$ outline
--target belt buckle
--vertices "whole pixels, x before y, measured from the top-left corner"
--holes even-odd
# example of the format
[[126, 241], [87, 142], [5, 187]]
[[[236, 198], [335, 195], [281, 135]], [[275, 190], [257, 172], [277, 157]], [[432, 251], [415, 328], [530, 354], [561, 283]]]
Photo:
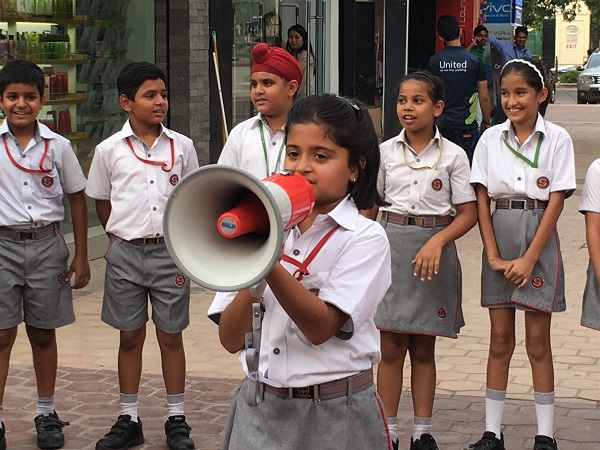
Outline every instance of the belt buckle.
[[411, 224], [416, 226], [423, 227], [424, 219], [422, 216], [409, 216], [407, 222], [407, 224], [411, 225]]
[[308, 387], [292, 388], [292, 398], [307, 399], [312, 399], [313, 397], [314, 387], [312, 386], [306, 386]]
[[18, 231], [17, 234], [17, 239], [20, 240], [31, 240], [35, 239], [36, 232], [29, 231], [27, 232]]
[[527, 205], [526, 200], [516, 199], [509, 199], [509, 209], [523, 209], [523, 210], [527, 209]]

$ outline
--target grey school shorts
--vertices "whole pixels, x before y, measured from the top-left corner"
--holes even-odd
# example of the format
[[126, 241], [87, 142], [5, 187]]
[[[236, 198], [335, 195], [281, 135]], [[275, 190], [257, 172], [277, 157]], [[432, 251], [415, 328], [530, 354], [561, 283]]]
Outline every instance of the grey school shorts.
[[106, 263], [104, 296], [101, 317], [105, 323], [122, 331], [132, 331], [141, 328], [148, 320], [148, 297], [152, 307], [152, 319], [156, 327], [164, 332], [173, 334], [181, 332], [189, 325], [190, 283], [173, 261], [169, 254], [165, 244], [135, 245], [114, 236], [105, 255]]
[[57, 232], [37, 240], [16, 240], [0, 237], [0, 329], [12, 328], [24, 321], [28, 325], [43, 329], [54, 329], [74, 322], [75, 318], [70, 284], [66, 280], [69, 251], [61, 234]]

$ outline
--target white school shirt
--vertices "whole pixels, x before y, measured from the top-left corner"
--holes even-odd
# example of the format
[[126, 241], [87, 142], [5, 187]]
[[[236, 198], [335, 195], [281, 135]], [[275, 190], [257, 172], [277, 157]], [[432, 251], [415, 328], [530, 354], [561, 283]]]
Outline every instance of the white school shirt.
[[[264, 178], [282, 170], [285, 157], [285, 126], [273, 133], [262, 115], [257, 115], [235, 126], [229, 135], [217, 163], [236, 167], [246, 171], [260, 179]], [[264, 152], [259, 123], [263, 124], [264, 141], [268, 157], [268, 171]]]
[[[167, 199], [177, 183], [186, 175], [198, 167], [198, 159], [192, 140], [161, 125], [161, 131], [151, 148], [147, 147], [142, 140], [135, 135], [128, 120], [121, 130], [102, 142], [96, 147], [88, 177], [87, 195], [97, 200], [110, 200], [112, 209], [105, 230], [126, 240], [140, 238], [163, 236], [163, 214]], [[164, 171], [160, 165], [147, 164], [137, 158], [165, 163], [170, 170]], [[174, 146], [174, 157], [172, 162], [171, 151], [171, 139]], [[127, 143], [126, 137], [131, 141], [133, 152]]]
[[[483, 133], [475, 149], [471, 171], [471, 183], [479, 183], [487, 188], [489, 197], [493, 199], [524, 196], [543, 201], [548, 201], [550, 192], [566, 191], [566, 197], [571, 196], [576, 186], [573, 143], [569, 135], [563, 128], [545, 120], [538, 114], [533, 133], [520, 145], [509, 120], [488, 129]], [[533, 168], [512, 153], [504, 143], [503, 138], [517, 151], [533, 161], [539, 137], [543, 136], [539, 153], [538, 168]]]
[[[270, 289], [266, 289], [263, 302], [265, 306], [260, 350], [259, 371], [265, 377], [263, 381], [274, 386], [299, 387], [327, 382], [349, 376], [370, 368], [380, 360], [379, 334], [374, 323], [374, 315], [377, 307], [391, 283], [391, 265], [389, 243], [383, 229], [379, 224], [360, 215], [352, 200], [343, 200], [328, 215], [318, 215], [310, 228], [302, 236], [296, 228], [292, 229], [284, 245], [284, 253], [302, 262], [327, 232], [337, 224], [341, 225], [331, 236], [308, 267], [310, 274], [302, 279], [301, 283], [324, 301], [333, 305], [348, 315], [349, 319], [337, 335], [320, 345], [313, 345], [302, 333], [280, 305]], [[226, 308], [237, 294], [218, 292], [207, 313], [213, 319]], [[283, 266], [291, 273], [295, 273], [296, 266], [283, 262]], [[241, 350], [240, 359], [246, 374], [245, 351]]]
[[582, 194], [579, 206], [579, 210], [581, 213], [590, 212], [600, 213], [600, 159], [596, 159], [588, 168], [583, 187]]
[[[10, 131], [6, 119], [0, 127], [0, 226], [37, 228], [64, 220], [63, 193], [71, 194], [85, 190], [86, 181], [79, 163], [69, 141], [38, 122], [35, 136], [24, 150]], [[9, 153], [17, 164], [25, 168], [38, 170], [48, 140], [48, 152], [43, 161], [43, 168], [53, 170], [45, 173], [29, 173], [18, 168], [9, 157]], [[6, 148], [3, 142], [6, 138]]]
[[[475, 194], [469, 182], [470, 174], [468, 157], [462, 148], [442, 137], [436, 127], [435, 135], [426, 148], [418, 154], [407, 144], [404, 130], [397, 136], [386, 141], [380, 145], [381, 160], [378, 177], [378, 190], [384, 199], [392, 205], [379, 208], [383, 211], [420, 216], [431, 215], [456, 215], [455, 205], [475, 201]], [[437, 161], [437, 167], [430, 169], [415, 170], [408, 167], [434, 167]]]

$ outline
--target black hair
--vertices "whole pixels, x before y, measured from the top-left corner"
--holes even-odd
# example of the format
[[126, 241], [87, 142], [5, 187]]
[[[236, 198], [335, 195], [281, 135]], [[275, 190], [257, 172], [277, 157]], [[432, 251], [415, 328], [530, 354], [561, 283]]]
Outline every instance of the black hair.
[[36, 87], [41, 97], [44, 95], [45, 81], [44, 73], [40, 67], [31, 61], [25, 60], [14, 60], [7, 63], [0, 72], [0, 95], [3, 95], [6, 88], [11, 84], [19, 84], [32, 85]]
[[449, 41], [454, 40], [459, 38], [460, 34], [460, 29], [458, 21], [456, 17], [451, 15], [441, 15], [438, 20], [437, 25], [437, 32], [445, 41]]
[[[386, 204], [377, 191], [377, 180], [380, 162], [380, 154], [378, 142], [371, 117], [366, 109], [358, 101], [330, 94], [306, 96], [293, 105], [288, 114], [286, 124], [287, 134], [297, 124], [314, 124], [323, 128], [325, 136], [336, 144], [346, 149], [348, 153], [349, 166], [358, 169], [358, 176], [355, 183], [349, 183], [347, 192], [354, 201], [358, 209], [370, 209], [376, 204], [381, 206]], [[361, 157], [365, 162], [364, 167], [360, 167]]]
[[402, 78], [398, 84], [396, 89], [397, 95], [399, 95], [400, 87], [405, 81], [414, 80], [422, 82], [427, 85], [427, 93], [433, 104], [444, 100], [444, 86], [441, 78], [427, 71], [416, 71], [409, 74]]
[[517, 26], [515, 29], [515, 33], [514, 31], [515, 36], [519, 33], [524, 33], [527, 37], [528, 35], [528, 30], [526, 26]]
[[474, 28], [473, 35], [476, 36], [483, 31], [484, 31], [487, 33], [489, 33], [487, 28], [483, 25], [479, 25]]
[[147, 80], [155, 80], [160, 79], [167, 85], [166, 77], [163, 71], [155, 65], [145, 61], [141, 61], [139, 62], [133, 62], [124, 67], [119, 74], [117, 81], [117, 87], [119, 96], [124, 95], [131, 100], [133, 100], [140, 86]]
[[[307, 31], [303, 26], [299, 24], [294, 25], [290, 26], [287, 32], [287, 36], [289, 37], [290, 31], [294, 31], [299, 34], [302, 38], [303, 42], [302, 46], [297, 52], [303, 51], [307, 51], [309, 54], [308, 45], [308, 35]], [[286, 49], [289, 53], [293, 53], [294, 50], [290, 47], [289, 42], [289, 38], [286, 44]], [[314, 57], [314, 53], [311, 44], [310, 49], [310, 54]]]
[[[510, 60], [502, 69], [499, 79], [501, 85], [502, 80], [507, 74], [514, 73], [518, 74], [523, 77], [526, 83], [538, 93], [542, 91], [543, 87], [548, 88], [548, 94], [545, 100], [539, 105], [538, 110], [542, 116], [544, 116], [550, 100], [550, 89], [543, 65], [539, 60], [528, 58]], [[535, 69], [528, 64], [534, 65]], [[542, 79], [539, 78], [541, 73]]]

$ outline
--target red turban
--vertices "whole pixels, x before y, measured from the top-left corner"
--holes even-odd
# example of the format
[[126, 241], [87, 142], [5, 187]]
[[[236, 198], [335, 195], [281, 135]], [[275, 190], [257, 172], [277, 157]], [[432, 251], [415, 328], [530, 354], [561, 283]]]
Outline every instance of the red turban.
[[253, 63], [251, 69], [251, 74], [258, 72], [267, 72], [278, 76], [287, 81], [296, 80], [300, 86], [302, 82], [302, 72], [298, 62], [288, 51], [276, 46], [269, 47], [266, 43], [260, 43], [255, 45], [252, 51], [252, 59]]

